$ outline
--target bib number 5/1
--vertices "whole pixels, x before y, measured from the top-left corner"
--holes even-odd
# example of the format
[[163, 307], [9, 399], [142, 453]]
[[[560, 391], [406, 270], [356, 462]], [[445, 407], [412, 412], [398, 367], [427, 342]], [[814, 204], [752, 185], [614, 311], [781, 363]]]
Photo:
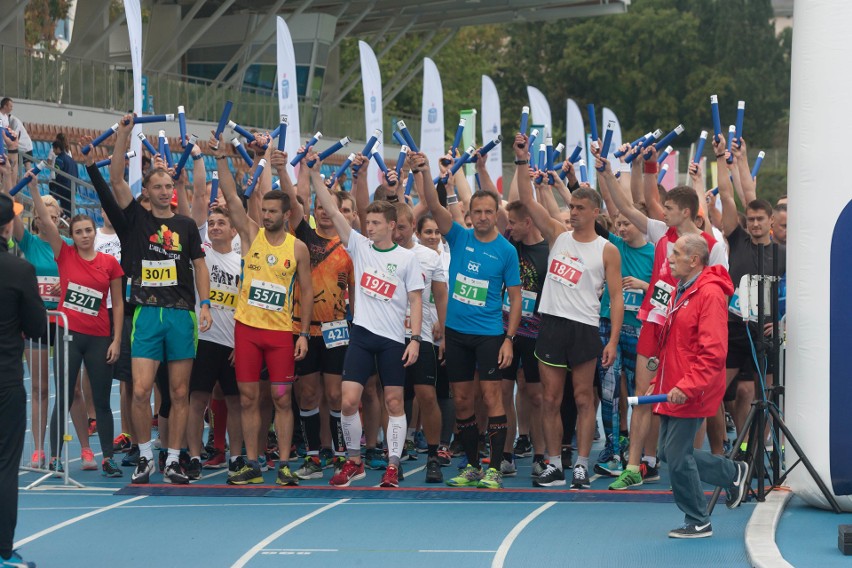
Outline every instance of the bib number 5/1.
[[461, 274], [458, 274], [453, 287], [453, 299], [468, 305], [480, 307], [485, 306], [487, 297], [489, 282], [483, 279], [470, 278]]

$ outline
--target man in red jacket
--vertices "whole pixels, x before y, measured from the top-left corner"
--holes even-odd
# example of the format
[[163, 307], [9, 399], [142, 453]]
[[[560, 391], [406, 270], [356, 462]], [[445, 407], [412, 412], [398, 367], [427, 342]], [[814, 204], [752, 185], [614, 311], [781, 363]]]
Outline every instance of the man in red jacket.
[[702, 538], [712, 536], [712, 527], [706, 511], [706, 499], [702, 491], [701, 482], [727, 488], [726, 504], [730, 509], [739, 506], [746, 491], [744, 484], [748, 470], [747, 464], [693, 448], [694, 439], [703, 419], [714, 415], [722, 400], [726, 388], [725, 367], [727, 344], [727, 312], [728, 298], [734, 291], [728, 272], [721, 266], [709, 266], [709, 252], [706, 240], [698, 234], [687, 234], [678, 239], [668, 260], [672, 276], [678, 280], [677, 288], [669, 303], [668, 313], [660, 335], [660, 367], [649, 391], [654, 394], [667, 393], [667, 402], [655, 405], [654, 412], [661, 415], [659, 458], [668, 464], [675, 502], [685, 515], [684, 525], [669, 532], [670, 538]]

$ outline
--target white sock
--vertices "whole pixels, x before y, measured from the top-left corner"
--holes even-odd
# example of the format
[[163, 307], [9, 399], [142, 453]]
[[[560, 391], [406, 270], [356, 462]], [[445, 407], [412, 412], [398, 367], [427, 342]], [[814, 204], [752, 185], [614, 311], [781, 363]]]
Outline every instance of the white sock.
[[643, 457], [641, 461], [645, 461], [650, 467], [655, 467], [657, 463], [657, 460], [655, 456], [650, 456], [648, 457]]
[[588, 471], [589, 463], [589, 457], [587, 456], [578, 456], [576, 461], [575, 466], [581, 465], [587, 469]]
[[389, 456], [389, 463], [393, 463], [398, 466], [403, 450], [405, 441], [402, 434], [406, 431], [406, 425], [407, 423], [405, 415], [395, 417], [389, 415], [388, 422], [388, 430], [386, 438]]
[[140, 457], [144, 457], [150, 461], [153, 460], [152, 442], [150, 440], [147, 442], [139, 444]]
[[179, 459], [180, 449], [175, 449], [169, 448], [167, 457], [166, 462], [167, 466], [173, 463], [178, 463]]
[[406, 435], [406, 440], [410, 440], [413, 441], [415, 432], [415, 428], [407, 428]]
[[343, 432], [345, 442], [349, 456], [360, 456], [360, 441], [362, 433], [362, 425], [360, 416], [357, 412], [349, 416], [341, 413], [341, 425]]
[[549, 460], [549, 464], [555, 466], [559, 471], [563, 471], [563, 466], [561, 456], [557, 456], [559, 457], [551, 457]]

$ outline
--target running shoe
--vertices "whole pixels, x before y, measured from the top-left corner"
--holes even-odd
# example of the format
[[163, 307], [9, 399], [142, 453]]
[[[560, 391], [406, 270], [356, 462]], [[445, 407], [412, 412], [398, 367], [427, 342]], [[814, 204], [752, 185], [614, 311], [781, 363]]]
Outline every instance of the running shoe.
[[629, 469], [625, 469], [616, 481], [615, 481], [609, 485], [609, 490], [625, 490], [631, 487], [637, 487], [643, 485], [643, 481], [641, 473]]
[[120, 433], [113, 441], [113, 453], [124, 453], [128, 451], [132, 448], [132, 441], [130, 436], [125, 433]]
[[241, 469], [246, 465], [245, 460], [242, 456], [237, 456], [233, 459], [229, 460], [228, 465], [228, 478], [232, 477], [238, 474]]
[[608, 434], [604, 446], [599, 453], [597, 461], [600, 462], [606, 462], [610, 461], [613, 457], [613, 441], [612, 434]]
[[204, 462], [202, 467], [205, 469], [219, 469], [226, 468], [228, 465], [226, 456], [224, 452], [216, 451], [208, 457], [208, 459]]
[[644, 459], [640, 464], [640, 471], [642, 476], [643, 482], [655, 482], [660, 480], [660, 476], [659, 471], [657, 467], [649, 465]]
[[168, 483], [181, 485], [189, 483], [190, 479], [186, 473], [183, 470], [178, 462], [172, 462], [166, 466], [163, 476], [164, 483]]
[[426, 440], [425, 435], [422, 430], [415, 431], [414, 439], [416, 448], [418, 453], [426, 453], [428, 450], [428, 444]]
[[561, 458], [562, 464], [567, 465], [573, 463], [573, 447], [569, 445], [563, 445], [561, 448]]
[[414, 440], [406, 440], [404, 445], [403, 454], [407, 460], [412, 461], [416, 461], [418, 457], [418, 452]]
[[364, 468], [365, 466], [364, 462], [356, 464], [354, 461], [347, 459], [340, 471], [335, 474], [330, 481], [330, 485], [338, 487], [345, 487], [349, 486], [351, 482], [362, 479], [366, 476]]
[[426, 483], [443, 483], [443, 477], [441, 469], [441, 465], [438, 458], [434, 457], [428, 459], [426, 467], [426, 477], [425, 479]]
[[270, 469], [268, 468], [270, 467], [268, 463], [267, 458], [265, 455], [259, 455], [258, 458], [259, 470], [262, 472], [266, 472]]
[[440, 445], [438, 451], [438, 462], [442, 468], [450, 465], [452, 456], [447, 445]]
[[516, 441], [514, 445], [513, 452], [516, 457], [522, 458], [527, 457], [531, 457], [533, 448], [530, 440], [528, 435], [520, 435]]
[[88, 420], [88, 436], [91, 437], [97, 434], [97, 423], [96, 419], [90, 418]]
[[122, 459], [121, 465], [124, 467], [135, 467], [138, 463], [140, 455], [140, 451], [138, 445], [133, 445], [129, 451], [125, 455]]
[[699, 525], [688, 523], [678, 528], [671, 530], [668, 534], [669, 538], [687, 539], [704, 538], [711, 537], [713, 533], [711, 524], [709, 522], [703, 525]]
[[736, 427], [731, 414], [727, 412], [725, 413], [726, 431], [727, 433], [732, 434], [736, 432]]
[[199, 458], [192, 458], [186, 469], [186, 476], [191, 480], [197, 480], [201, 478], [202, 468], [202, 464]]
[[140, 455], [136, 468], [131, 477], [131, 483], [136, 484], [149, 484], [150, 476], [154, 472], [155, 468], [154, 462]]
[[165, 471], [166, 464], [166, 460], [168, 456], [168, 451], [164, 449], [160, 449], [158, 452], [158, 469], [161, 474]]
[[540, 476], [546, 469], [549, 465], [543, 460], [538, 460], [533, 463], [531, 474], [531, 477], [535, 478]]
[[334, 466], [334, 462], [335, 454], [331, 448], [322, 448], [319, 452], [319, 461], [323, 469], [330, 468]]
[[29, 561], [25, 561], [18, 552], [13, 550], [9, 559], [4, 560], [0, 557], [0, 568], [36, 568], [36, 563]]
[[85, 471], [95, 471], [98, 469], [98, 465], [94, 458], [94, 454], [91, 448], [86, 447], [82, 449], [81, 454], [81, 469]]
[[517, 469], [515, 463], [507, 460], [502, 460], [500, 467], [500, 473], [505, 477], [515, 477], [517, 474]]
[[538, 487], [543, 487], [564, 486], [566, 483], [564, 472], [552, 464], [547, 464], [544, 470], [536, 477], [532, 481], [533, 486]]
[[109, 478], [116, 478], [123, 477], [123, 473], [119, 467], [118, 467], [113, 458], [107, 458], [102, 461], [101, 467], [103, 476]]
[[384, 488], [399, 488], [399, 468], [394, 465], [388, 465], [388, 466], [383, 476], [381, 481], [380, 486]]
[[366, 467], [373, 470], [382, 470], [387, 468], [388, 464], [388, 460], [382, 451], [376, 448], [367, 448], [364, 462]]
[[482, 479], [478, 482], [477, 486], [478, 488], [493, 489], [503, 489], [502, 478], [502, 474], [496, 468], [489, 468], [486, 472]]
[[460, 441], [457, 437], [455, 437], [449, 447], [449, 450], [453, 458], [463, 456], [465, 453]]
[[748, 489], [745, 482], [748, 476], [749, 468], [745, 462], [737, 461], [734, 464], [736, 468], [735, 476], [731, 484], [726, 490], [726, 506], [730, 509], [734, 509], [740, 505]]
[[573, 490], [586, 489], [590, 489], [590, 482], [588, 472], [586, 467], [578, 464], [573, 469], [571, 488]]
[[185, 471], [188, 469], [191, 461], [191, 458], [187, 450], [182, 449], [179, 453], [179, 464], [182, 470]]
[[64, 473], [64, 467], [61, 459], [54, 457], [49, 460], [48, 469], [57, 473]]
[[242, 466], [233, 476], [229, 476], [227, 483], [233, 485], [262, 484], [264, 480], [260, 469], [258, 466], [254, 466], [247, 462], [242, 461]]
[[280, 466], [277, 471], [276, 484], [282, 486], [298, 486], [299, 482], [299, 477], [298, 477], [292, 473], [287, 462], [281, 462]]
[[321, 479], [323, 476], [323, 470], [320, 459], [316, 456], [309, 456], [305, 458], [302, 466], [296, 470], [295, 475], [300, 479], [306, 480], [311, 479]]
[[594, 465], [594, 472], [600, 475], [610, 477], [619, 477], [623, 471], [623, 466], [619, 457], [613, 454], [610, 459], [606, 461], [600, 461]]
[[45, 461], [46, 459], [44, 450], [38, 450], [33, 452], [30, 462], [29, 467], [39, 469], [45, 465]]
[[477, 487], [484, 475], [482, 471], [468, 464], [464, 469], [460, 471], [458, 475], [446, 481], [446, 484], [451, 487]]

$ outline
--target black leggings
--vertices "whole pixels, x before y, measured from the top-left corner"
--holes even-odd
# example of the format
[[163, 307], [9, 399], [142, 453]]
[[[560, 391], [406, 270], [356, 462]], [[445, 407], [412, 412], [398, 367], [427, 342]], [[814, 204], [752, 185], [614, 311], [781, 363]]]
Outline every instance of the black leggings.
[[[107, 352], [112, 339], [107, 336], [93, 336], [70, 331], [71, 342], [59, 341], [56, 347], [55, 360], [56, 402], [51, 416], [50, 427], [50, 439], [51, 457], [59, 457], [66, 429], [67, 417], [59, 421], [59, 413], [63, 408], [66, 392], [59, 381], [59, 377], [64, 377], [64, 354], [67, 345], [68, 353], [68, 391], [70, 395], [68, 402], [69, 409], [73, 402], [77, 378], [84, 362], [89, 376], [98, 427], [98, 435], [104, 458], [113, 458], [113, 445], [114, 423], [110, 403], [111, 386], [113, 378], [112, 365], [107, 364]], [[88, 446], [87, 441], [80, 440], [82, 446]]]

